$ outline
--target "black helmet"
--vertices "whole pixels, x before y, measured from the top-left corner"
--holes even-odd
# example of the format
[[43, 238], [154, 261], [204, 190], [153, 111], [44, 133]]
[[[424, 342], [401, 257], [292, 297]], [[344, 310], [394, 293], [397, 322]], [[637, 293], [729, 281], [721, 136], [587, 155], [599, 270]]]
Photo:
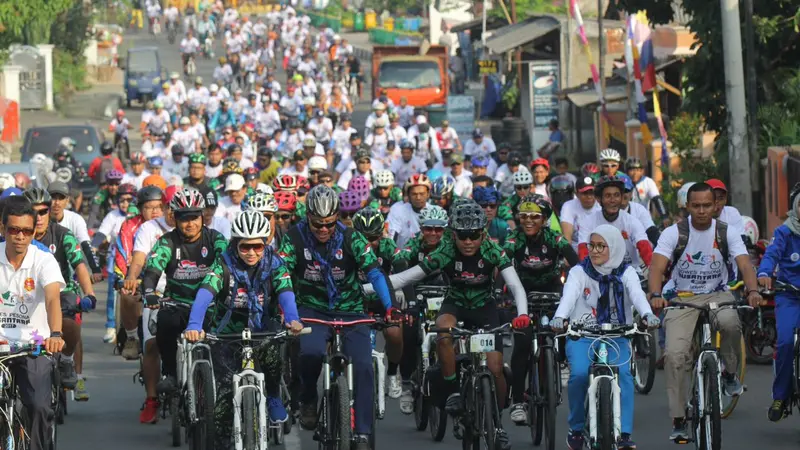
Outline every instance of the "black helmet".
[[598, 198], [602, 197], [603, 190], [608, 187], [618, 187], [621, 192], [625, 192], [625, 182], [622, 178], [615, 176], [601, 176], [597, 182], [595, 188], [595, 194]]
[[323, 218], [332, 216], [339, 212], [339, 197], [335, 190], [322, 183], [313, 187], [309, 192], [306, 199], [306, 203], [308, 215]]
[[100, 147], [100, 151], [102, 155], [109, 155], [113, 152], [114, 148], [112, 144], [108, 141], [104, 141], [101, 145]]
[[137, 195], [137, 204], [141, 205], [149, 201], [163, 201], [164, 192], [157, 186], [152, 185], [141, 188]]
[[54, 155], [54, 159], [58, 160], [62, 160], [66, 159], [70, 156], [71, 152], [69, 149], [63, 146], [59, 146]]
[[180, 144], [176, 144], [171, 147], [171, 154], [174, 155], [180, 155], [184, 154], [184, 149], [182, 145]]
[[625, 166], [626, 170], [633, 169], [639, 169], [643, 168], [643, 166], [642, 162], [639, 158], [635, 157], [630, 157], [625, 161]]
[[41, 188], [30, 188], [24, 192], [25, 198], [29, 200], [32, 205], [45, 205], [50, 206], [52, 202], [51, 195], [45, 190]]
[[454, 204], [450, 213], [449, 223], [449, 227], [456, 231], [465, 231], [484, 230], [487, 224], [487, 218], [483, 208], [472, 200], [466, 199], [464, 201]]
[[379, 210], [369, 207], [367, 207], [357, 212], [353, 217], [353, 225], [355, 230], [368, 237], [380, 236], [383, 233], [385, 220], [383, 215]]

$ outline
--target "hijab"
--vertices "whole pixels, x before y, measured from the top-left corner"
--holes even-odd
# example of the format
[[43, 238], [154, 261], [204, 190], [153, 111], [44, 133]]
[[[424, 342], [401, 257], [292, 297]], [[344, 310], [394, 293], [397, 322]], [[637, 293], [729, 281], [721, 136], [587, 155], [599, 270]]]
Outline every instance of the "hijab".
[[800, 195], [795, 195], [792, 207], [788, 214], [788, 217], [784, 223], [792, 232], [795, 236], [800, 236], [800, 217], [798, 217], [797, 210], [798, 206], [800, 203]]
[[624, 299], [624, 285], [622, 277], [628, 265], [623, 263], [626, 250], [625, 242], [620, 231], [611, 225], [603, 224], [594, 229], [591, 233], [601, 236], [606, 242], [609, 253], [609, 258], [603, 265], [595, 266], [588, 255], [581, 264], [586, 275], [599, 283], [600, 291], [597, 310], [597, 320], [599, 324], [612, 323], [611, 295], [613, 290], [614, 307], [616, 314], [616, 322], [620, 324], [626, 323]]

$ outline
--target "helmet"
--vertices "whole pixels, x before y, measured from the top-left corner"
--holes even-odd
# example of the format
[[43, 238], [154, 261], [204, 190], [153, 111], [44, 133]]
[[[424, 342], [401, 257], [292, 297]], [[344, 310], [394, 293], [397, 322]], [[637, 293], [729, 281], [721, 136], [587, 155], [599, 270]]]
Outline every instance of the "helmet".
[[455, 180], [452, 176], [448, 175], [444, 175], [433, 182], [431, 190], [431, 197], [434, 199], [440, 199], [448, 195], [453, 193], [455, 186]]
[[328, 169], [328, 164], [326, 159], [322, 156], [312, 156], [308, 161], [308, 168], [311, 172], [311, 170], [323, 171]]
[[431, 187], [431, 183], [429, 179], [426, 175], [422, 174], [414, 174], [409, 177], [404, 186], [404, 189], [407, 191], [416, 186], [424, 186], [430, 191]]
[[134, 197], [136, 197], [137, 191], [136, 187], [132, 184], [128, 183], [123, 183], [125, 184], [120, 185], [117, 193], [117, 197], [118, 199], [123, 195], [130, 195]]
[[273, 180], [274, 191], [296, 191], [298, 186], [297, 177], [293, 175], [280, 175]]
[[353, 225], [355, 230], [368, 237], [379, 236], [383, 233], [385, 221], [383, 214], [379, 210], [368, 207], [357, 212], [353, 217]]
[[71, 152], [68, 148], [61, 146], [55, 151], [54, 158], [58, 160], [66, 159], [70, 156]]
[[521, 168], [516, 172], [514, 173], [513, 178], [513, 182], [514, 186], [527, 186], [533, 184], [533, 178], [530, 172]]
[[231, 238], [248, 239], [267, 238], [271, 232], [270, 221], [262, 214], [256, 211], [250, 210], [238, 212], [231, 225]]
[[14, 174], [15, 184], [16, 186], [23, 187], [29, 187], [31, 182], [31, 181], [30, 177], [26, 174], [22, 172], [15, 172]]
[[621, 191], [625, 191], [625, 182], [621, 177], [617, 176], [601, 176], [597, 182], [595, 189], [595, 194], [598, 198], [602, 197], [603, 192], [605, 188], [610, 187], [618, 187]]
[[101, 154], [105, 155], [109, 155], [113, 152], [114, 148], [112, 144], [108, 141], [104, 141], [100, 146], [100, 150]]
[[697, 183], [693, 182], [688, 182], [681, 186], [677, 193], [677, 197], [676, 202], [679, 208], [686, 208], [688, 201], [688, 192], [691, 187]]
[[529, 193], [519, 202], [516, 208], [516, 212], [521, 212], [531, 204], [535, 205], [534, 210], [538, 209], [547, 221], [552, 213], [552, 206], [541, 194]]
[[616, 177], [622, 179], [624, 183], [624, 190], [627, 192], [632, 192], [635, 187], [633, 182], [631, 178], [626, 174], [620, 172], [616, 174]]
[[323, 218], [329, 217], [335, 215], [339, 210], [339, 198], [335, 191], [326, 185], [321, 184], [314, 187], [310, 190], [306, 199], [306, 204], [308, 215]]
[[274, 213], [278, 211], [278, 207], [273, 196], [268, 194], [257, 193], [246, 197], [243, 203], [243, 210], [253, 210], [262, 213], [267, 212]]
[[361, 209], [363, 199], [359, 193], [354, 191], [348, 190], [349, 191], [344, 191], [338, 194], [339, 198], [340, 206], [340, 210], [343, 212], [355, 212]]
[[625, 166], [626, 170], [635, 169], [639, 169], [643, 168], [643, 166], [642, 162], [639, 158], [635, 157], [630, 157], [625, 161]]
[[574, 192], [574, 185], [571, 178], [565, 175], [560, 175], [555, 177], [551, 180], [549, 189], [552, 195], [558, 193], [571, 196]]
[[494, 186], [486, 187], [479, 187], [474, 188], [472, 195], [476, 203], [483, 205], [493, 203], [499, 203], [501, 200], [501, 195]]
[[413, 149], [414, 147], [414, 145], [410, 140], [406, 139], [402, 139], [399, 146], [400, 146], [401, 149]]
[[164, 193], [158, 186], [152, 185], [147, 185], [137, 192], [137, 204], [141, 205], [149, 201], [162, 201]]
[[285, 191], [279, 191], [274, 194], [274, 198], [277, 204], [279, 211], [288, 211], [293, 212], [296, 210], [297, 202], [297, 198], [295, 192]]
[[537, 158], [532, 161], [530, 165], [532, 171], [536, 166], [544, 166], [549, 172], [550, 168], [550, 165], [547, 159], [543, 158]]
[[375, 175], [374, 182], [377, 187], [389, 187], [394, 185], [395, 179], [394, 175], [391, 171], [387, 170], [380, 170]]
[[255, 189], [255, 192], [259, 193], [270, 194], [274, 194], [274, 192], [273, 188], [263, 183], [258, 183]]
[[155, 186], [159, 188], [163, 191], [165, 191], [167, 187], [167, 183], [163, 177], [159, 175], [150, 175], [144, 179], [142, 184], [143, 188], [149, 186]]
[[46, 163], [48, 160], [47, 156], [41, 153], [37, 153], [33, 155], [32, 155], [29, 161], [32, 164], [38, 165]]
[[601, 151], [599, 159], [601, 161], [612, 161], [621, 162], [621, 157], [619, 152], [613, 149], [608, 148]]
[[77, 144], [77, 143], [74, 138], [67, 137], [63, 137], [59, 142], [59, 146], [66, 148], [67, 150], [72, 151]]
[[196, 189], [192, 187], [185, 187], [177, 191], [170, 202], [170, 208], [177, 213], [200, 212], [205, 208], [205, 201], [203, 195]]
[[759, 229], [757, 224], [755, 220], [747, 216], [742, 217], [744, 231], [745, 235], [749, 238], [751, 245], [755, 245], [759, 238]]
[[221, 171], [222, 174], [225, 175], [233, 173], [243, 174], [243, 169], [240, 167], [239, 162], [234, 159], [230, 158], [226, 158], [223, 162], [223, 167]]
[[16, 183], [13, 175], [9, 173], [0, 173], [0, 189], [7, 189], [15, 187]]
[[151, 167], [162, 167], [163, 165], [163, 160], [160, 156], [156, 156], [154, 157], [150, 157], [148, 161]]
[[369, 196], [370, 187], [370, 183], [364, 176], [358, 176], [353, 178], [349, 181], [347, 190], [354, 192], [360, 196], [362, 200]]
[[244, 170], [244, 178], [247, 180], [253, 180], [259, 177], [259, 173], [258, 169], [254, 167], [251, 167]]
[[186, 152], [181, 144], [176, 144], [172, 146], [170, 150], [172, 155], [182, 155]]
[[427, 205], [420, 211], [419, 218], [419, 222], [420, 226], [447, 226], [448, 222], [448, 215], [445, 209], [437, 205]]
[[189, 164], [201, 164], [205, 165], [206, 163], [206, 157], [204, 154], [200, 153], [192, 153], [189, 157]]
[[117, 170], [112, 170], [107, 173], [106, 172], [105, 178], [106, 182], [115, 181], [121, 181], [124, 175], [121, 171]]
[[427, 176], [431, 182], [433, 182], [444, 175], [444, 174], [441, 170], [437, 169], [433, 168], [435, 169], [429, 169], [426, 173]]
[[582, 165], [580, 170], [582, 175], [582, 176], [586, 177], [587, 176], [592, 176], [600, 172], [599, 168], [595, 163], [589, 162]]
[[466, 201], [453, 206], [449, 220], [449, 224], [450, 228], [456, 231], [464, 231], [483, 230], [487, 224], [487, 218], [483, 209], [478, 204], [473, 201]]
[[131, 164], [142, 163], [146, 162], [146, 158], [143, 153], [137, 152], [131, 156]]
[[24, 192], [24, 196], [34, 205], [40, 205], [42, 204], [50, 206], [52, 202], [52, 199], [49, 193], [45, 190], [41, 188], [30, 188]]

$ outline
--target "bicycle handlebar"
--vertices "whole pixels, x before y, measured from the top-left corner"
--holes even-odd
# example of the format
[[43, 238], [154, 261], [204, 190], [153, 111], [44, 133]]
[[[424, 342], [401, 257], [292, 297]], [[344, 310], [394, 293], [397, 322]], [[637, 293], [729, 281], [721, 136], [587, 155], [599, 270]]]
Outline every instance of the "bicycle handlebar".
[[675, 310], [688, 308], [702, 311], [709, 311], [727, 309], [754, 309], [750, 306], [737, 301], [717, 302], [712, 302], [705, 304], [699, 304], [689, 303], [672, 300], [667, 304], [669, 305], [663, 309], [666, 310], [676, 309]]
[[773, 289], [769, 290], [763, 290], [759, 292], [763, 295], [772, 296], [778, 293], [783, 292], [787, 292], [795, 294], [800, 294], [800, 289], [790, 284], [781, 281], [775, 280], [774, 284]]
[[485, 330], [481, 329], [473, 330], [469, 330], [457, 327], [431, 327], [428, 331], [432, 333], [446, 333], [451, 334], [456, 337], [461, 336], [471, 336], [477, 334], [492, 334], [508, 332], [511, 326], [511, 323], [506, 323], [492, 329]]
[[[252, 332], [246, 329], [239, 333], [207, 334], [205, 336], [205, 340], [217, 342], [227, 340], [233, 341], [238, 340], [244, 341], [263, 340], [274, 340], [292, 337], [295, 336], [290, 330], [285, 330], [277, 332]], [[313, 330], [309, 327], [307, 327], [302, 329], [298, 335], [310, 334]], [[184, 339], [184, 334], [182, 334], [180, 338]]]
[[595, 325], [591, 326], [587, 326], [581, 323], [569, 323], [564, 333], [556, 337], [569, 337], [573, 338], [590, 337], [631, 337], [637, 334], [648, 334], [647, 328], [639, 324], [626, 324], [622, 325], [604, 324], [600, 326]]

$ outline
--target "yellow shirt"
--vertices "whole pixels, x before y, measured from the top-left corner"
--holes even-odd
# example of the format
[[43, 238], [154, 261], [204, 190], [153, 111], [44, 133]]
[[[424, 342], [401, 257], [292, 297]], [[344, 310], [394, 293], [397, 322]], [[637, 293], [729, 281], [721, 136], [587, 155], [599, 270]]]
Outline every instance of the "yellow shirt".
[[272, 181], [276, 178], [281, 165], [273, 158], [270, 163], [269, 167], [268, 167], [260, 172], [260, 182], [271, 186]]

